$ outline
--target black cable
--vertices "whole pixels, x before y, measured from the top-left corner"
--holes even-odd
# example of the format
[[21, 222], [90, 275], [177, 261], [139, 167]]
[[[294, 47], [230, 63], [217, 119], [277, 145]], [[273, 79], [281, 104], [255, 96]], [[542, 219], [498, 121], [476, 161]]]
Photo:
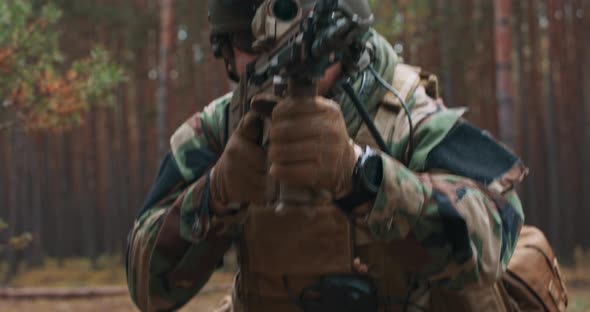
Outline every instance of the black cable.
[[361, 117], [367, 126], [371, 134], [382, 151], [388, 155], [392, 156], [385, 142], [377, 129], [365, 107], [362, 103], [351, 84], [349, 81], [345, 81], [342, 85], [343, 89], [351, 99]]
[[414, 137], [413, 139], [414, 134], [413, 123], [410, 112], [409, 108], [404, 100], [397, 90], [396, 90], [379, 75], [373, 67], [372, 65], [369, 65], [369, 70], [381, 85], [396, 96], [400, 101], [402, 105], [407, 116], [408, 121], [409, 125], [409, 145], [407, 161], [408, 159], [408, 166], [414, 151]]
[[359, 92], [357, 94], [362, 96], [364, 90], [366, 85], [367, 76], [366, 75], [366, 71], [363, 71], [362, 77], [361, 80], [361, 84], [359, 90]]

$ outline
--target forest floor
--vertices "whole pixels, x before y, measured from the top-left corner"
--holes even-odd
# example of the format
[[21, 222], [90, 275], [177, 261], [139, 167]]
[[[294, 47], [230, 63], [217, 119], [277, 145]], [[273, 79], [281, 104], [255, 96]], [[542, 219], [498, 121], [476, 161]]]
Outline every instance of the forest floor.
[[[108, 265], [109, 261], [99, 262], [98, 270], [89, 272], [87, 263], [80, 260], [69, 260], [61, 269], [53, 262], [48, 262], [43, 270], [30, 270], [19, 275], [11, 285], [18, 288], [35, 289], [40, 286], [60, 288], [58, 289], [70, 288], [110, 286], [115, 285], [120, 286], [123, 292], [119, 295], [103, 297], [76, 299], [0, 299], [0, 312], [41, 312], [98, 311], [121, 312], [138, 311], [129, 297], [124, 291], [125, 287], [124, 272], [120, 265]], [[232, 273], [220, 271], [215, 273], [204, 290], [188, 304], [180, 310], [181, 312], [204, 311], [211, 311], [227, 293], [232, 280]], [[570, 300], [568, 311], [579, 312], [590, 312], [590, 267], [586, 269], [574, 269], [568, 268], [564, 269], [568, 284], [568, 289]]]
[[[80, 311], [99, 312], [97, 311], [120, 312], [139, 311], [132, 302], [128, 295], [119, 295], [118, 296], [87, 299], [47, 300], [49, 299], [31, 300], [10, 300], [0, 299], [0, 311], [5, 312], [69, 312]], [[196, 297], [188, 304], [178, 311], [183, 312], [202, 312], [211, 311], [223, 297], [227, 293], [224, 291], [217, 291], [200, 295]]]
[[[19, 274], [11, 284], [11, 289], [39, 290], [41, 286], [44, 290], [51, 289], [61, 290], [78, 289], [89, 287], [119, 286], [121, 295], [102, 296], [91, 298], [67, 299], [40, 299], [20, 298], [12, 299], [2, 298], [1, 293], [2, 289], [0, 286], [0, 312], [54, 312], [87, 311], [92, 312], [97, 311], [119, 312], [138, 311], [126, 291], [125, 273], [119, 258], [102, 258], [98, 261], [96, 270], [89, 270], [89, 265], [87, 260], [72, 259], [66, 260], [63, 266], [58, 266], [55, 260], [49, 260], [42, 269], [33, 269]], [[183, 312], [206, 311], [211, 311], [229, 291], [233, 277], [233, 273], [220, 271], [215, 273], [203, 291], [188, 304], [179, 311]]]

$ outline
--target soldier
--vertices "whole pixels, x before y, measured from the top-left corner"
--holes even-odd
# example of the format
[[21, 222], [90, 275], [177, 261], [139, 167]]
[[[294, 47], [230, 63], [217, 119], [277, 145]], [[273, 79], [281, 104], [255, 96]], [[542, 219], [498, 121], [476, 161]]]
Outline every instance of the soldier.
[[[400, 100], [389, 93], [366, 71], [359, 74], [354, 85], [387, 143], [389, 154], [380, 151], [347, 96], [335, 87], [343, 70], [336, 64], [327, 71], [319, 86], [321, 96], [280, 101], [272, 113], [268, 150], [259, 145], [261, 118], [253, 112], [238, 117], [231, 108], [233, 92], [221, 97], [187, 120], [171, 138], [171, 151], [163, 161], [155, 184], [128, 237], [127, 276], [131, 296], [140, 309], [146, 311], [172, 310], [181, 307], [202, 289], [233, 242], [237, 244], [239, 267], [230, 309], [241, 311], [507, 311], [508, 300], [498, 282], [512, 255], [524, 217], [514, 186], [520, 183], [527, 169], [512, 153], [463, 119], [464, 109], [447, 109], [438, 97], [435, 77], [402, 63], [389, 44], [377, 33], [372, 31], [367, 47], [370, 51], [372, 65], [408, 102], [415, 128], [412, 133]], [[229, 77], [237, 81], [257, 54], [252, 49], [251, 23], [257, 8], [257, 0], [230, 1], [208, 0], [212, 42], [218, 56], [224, 59]], [[301, 210], [291, 209], [278, 216], [268, 203], [277, 196], [272, 186], [277, 181], [306, 188], [330, 191], [333, 199], [316, 205], [313, 217]], [[304, 0], [302, 5], [313, 5], [314, 1]]]

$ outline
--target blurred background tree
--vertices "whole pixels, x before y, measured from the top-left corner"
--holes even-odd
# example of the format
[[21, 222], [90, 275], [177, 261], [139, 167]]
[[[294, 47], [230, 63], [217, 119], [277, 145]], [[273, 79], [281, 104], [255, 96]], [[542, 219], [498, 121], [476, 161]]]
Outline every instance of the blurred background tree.
[[[102, 47], [94, 45], [87, 53], [78, 58], [64, 57], [60, 44], [62, 11], [54, 4], [22, 0], [9, 0], [0, 2], [0, 132], [4, 129], [10, 143], [5, 146], [4, 150], [9, 151], [12, 160], [11, 165], [15, 170], [7, 174], [9, 195], [5, 197], [8, 201], [8, 218], [13, 226], [9, 231], [9, 243], [14, 246], [20, 245], [33, 235], [39, 240], [42, 220], [40, 189], [40, 181], [31, 182], [27, 179], [38, 179], [27, 174], [28, 170], [39, 171], [39, 162], [29, 162], [34, 157], [38, 157], [36, 147], [31, 138], [36, 135], [30, 131], [59, 131], [71, 129], [81, 125], [91, 108], [96, 106], [111, 107], [114, 103], [114, 90], [124, 79], [123, 69], [111, 61], [109, 53]], [[35, 229], [32, 233], [17, 237], [13, 228], [19, 225], [19, 199], [34, 198], [32, 207], [26, 212], [31, 221], [28, 230]], [[7, 281], [17, 272], [16, 257], [17, 249], [12, 248], [5, 251], [8, 262], [6, 277]], [[40, 242], [35, 241], [33, 251], [37, 263], [42, 263]], [[31, 259], [31, 253], [26, 257]]]
[[[0, 180], [0, 216], [11, 226], [0, 231], [0, 243], [6, 244], [9, 238], [30, 232], [30, 245], [19, 252], [7, 247], [0, 255], [0, 268], [16, 273], [16, 258], [23, 260], [13, 285], [39, 285], [52, 280], [60, 285], [124, 283], [123, 260], [126, 237], [155, 178], [161, 156], [173, 131], [185, 120], [215, 98], [231, 90], [223, 65], [211, 55], [205, 0], [0, 0], [0, 129]], [[385, 35], [405, 61], [437, 74], [446, 106], [468, 106], [468, 120], [502, 138], [521, 155], [532, 171], [519, 190], [528, 222], [543, 229], [563, 261], [589, 267], [590, 233], [586, 224], [590, 214], [590, 118], [590, 0], [370, 0], [376, 16], [375, 29]]]
[[[20, 250], [24, 249], [28, 246], [32, 239], [30, 233], [26, 233], [16, 236], [9, 236], [5, 242], [0, 242], [0, 252], [5, 252], [9, 248]], [[0, 235], [10, 227], [0, 218]]]
[[96, 48], [91, 51], [89, 56], [79, 60], [65, 60], [59, 46], [59, 37], [61, 33], [58, 23], [62, 13], [53, 3], [36, 7], [30, 1], [20, 0], [9, 0], [0, 2], [0, 77], [0, 119], [5, 127], [16, 121], [21, 122], [29, 129], [66, 128], [82, 124], [82, 115], [87, 112], [92, 105], [112, 105], [114, 101], [112, 91], [123, 79], [122, 69], [110, 61], [108, 53], [103, 48]]
[[[29, 233], [23, 233], [17, 236], [1, 218], [0, 220], [0, 254], [8, 252], [18, 252], [23, 250], [29, 246], [32, 240], [32, 235]], [[12, 278], [13, 273], [12, 272], [16, 271], [16, 268], [10, 268], [6, 270], [7, 273], [4, 277], [4, 283], [9, 282]], [[17, 266], [17, 261], [11, 264]], [[3, 232], [8, 232], [8, 235], [7, 235]]]

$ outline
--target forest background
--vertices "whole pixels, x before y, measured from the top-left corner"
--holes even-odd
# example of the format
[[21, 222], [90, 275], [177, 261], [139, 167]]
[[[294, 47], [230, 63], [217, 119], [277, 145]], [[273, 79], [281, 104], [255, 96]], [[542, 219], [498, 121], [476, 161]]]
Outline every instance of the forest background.
[[[181, 0], [9, 0], [0, 5], [0, 221], [0, 266], [0, 285], [29, 285], [40, 284], [71, 285], [100, 283], [123, 283], [122, 258], [128, 233], [157, 172], [159, 162], [171, 133], [188, 117], [231, 88], [221, 63], [215, 60], [210, 49], [205, 1]], [[495, 135], [521, 155], [531, 172], [520, 189], [528, 224], [539, 226], [552, 242], [562, 262], [584, 277], [589, 275], [590, 252], [590, 98], [590, 0], [372, 0], [378, 23], [374, 26], [387, 37], [404, 60], [438, 75], [445, 105], [469, 107], [468, 119]], [[4, 5], [26, 4], [10, 14]]]

